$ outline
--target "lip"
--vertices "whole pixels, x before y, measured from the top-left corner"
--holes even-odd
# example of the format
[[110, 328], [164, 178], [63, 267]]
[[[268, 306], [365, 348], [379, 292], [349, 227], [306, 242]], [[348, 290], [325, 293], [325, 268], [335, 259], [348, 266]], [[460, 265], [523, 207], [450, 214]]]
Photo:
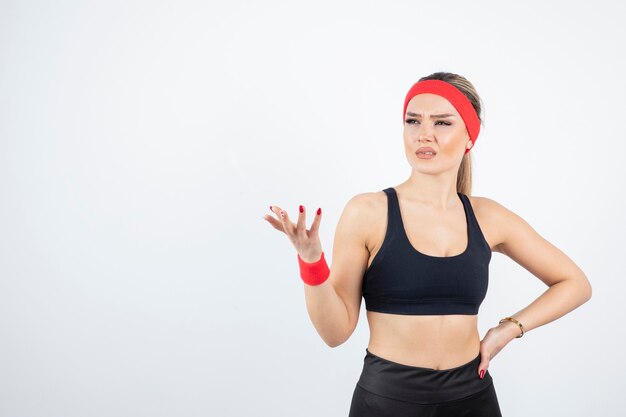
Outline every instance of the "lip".
[[421, 148], [417, 149], [416, 154], [422, 152], [432, 152], [434, 156], [436, 153], [436, 152], [433, 148], [429, 147], [419, 147]]

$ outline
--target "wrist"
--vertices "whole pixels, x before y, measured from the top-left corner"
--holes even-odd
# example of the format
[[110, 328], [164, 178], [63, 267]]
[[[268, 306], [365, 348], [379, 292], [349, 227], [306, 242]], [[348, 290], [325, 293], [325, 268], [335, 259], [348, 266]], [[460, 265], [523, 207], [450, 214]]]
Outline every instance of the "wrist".
[[306, 285], [316, 286], [322, 284], [327, 280], [330, 274], [330, 270], [327, 264], [324, 256], [324, 252], [322, 252], [320, 257], [312, 262], [307, 262], [301, 258], [299, 254], [297, 255], [299, 265], [301, 278]]
[[503, 320], [499, 323], [498, 327], [507, 335], [509, 340], [516, 339], [514, 338], [519, 338], [522, 332], [519, 326], [514, 322], [507, 320]]
[[321, 261], [321, 258], [323, 254], [323, 252], [319, 253], [321, 254], [311, 257], [310, 257], [306, 255], [304, 257], [299, 254], [298, 255], [299, 259], [306, 264], [313, 264], [318, 262]]

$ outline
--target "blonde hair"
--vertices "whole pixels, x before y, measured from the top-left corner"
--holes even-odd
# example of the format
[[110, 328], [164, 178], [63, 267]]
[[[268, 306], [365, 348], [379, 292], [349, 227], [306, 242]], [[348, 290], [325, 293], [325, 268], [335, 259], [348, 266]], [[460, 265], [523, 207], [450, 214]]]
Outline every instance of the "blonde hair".
[[[457, 88], [468, 98], [477, 114], [480, 121], [481, 126], [483, 125], [482, 108], [482, 102], [473, 84], [463, 76], [454, 73], [446, 72], [436, 72], [432, 74], [421, 78], [417, 81], [432, 80], [439, 80], [447, 82], [453, 85]], [[457, 183], [456, 187], [458, 192], [471, 196], [472, 180], [472, 161], [471, 154], [471, 150], [464, 155], [459, 168], [457, 176]]]

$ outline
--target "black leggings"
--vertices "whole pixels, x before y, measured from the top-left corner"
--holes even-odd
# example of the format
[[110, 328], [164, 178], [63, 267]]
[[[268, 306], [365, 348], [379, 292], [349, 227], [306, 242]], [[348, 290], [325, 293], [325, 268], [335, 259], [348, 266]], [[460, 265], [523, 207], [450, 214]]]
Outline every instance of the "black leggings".
[[373, 354], [366, 348], [363, 369], [353, 394], [349, 417], [502, 417], [492, 377], [487, 370], [482, 381], [478, 375], [478, 366], [480, 362], [480, 354], [470, 362], [454, 368], [441, 370], [405, 365], [388, 360]]

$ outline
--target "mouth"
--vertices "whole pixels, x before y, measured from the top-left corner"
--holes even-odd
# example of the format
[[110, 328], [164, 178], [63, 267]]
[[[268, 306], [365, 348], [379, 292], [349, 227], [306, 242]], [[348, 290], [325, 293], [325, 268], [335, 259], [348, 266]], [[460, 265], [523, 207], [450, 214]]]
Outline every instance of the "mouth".
[[433, 148], [429, 147], [422, 147], [418, 148], [416, 152], [415, 152], [418, 157], [433, 157], [436, 155], [436, 151]]

